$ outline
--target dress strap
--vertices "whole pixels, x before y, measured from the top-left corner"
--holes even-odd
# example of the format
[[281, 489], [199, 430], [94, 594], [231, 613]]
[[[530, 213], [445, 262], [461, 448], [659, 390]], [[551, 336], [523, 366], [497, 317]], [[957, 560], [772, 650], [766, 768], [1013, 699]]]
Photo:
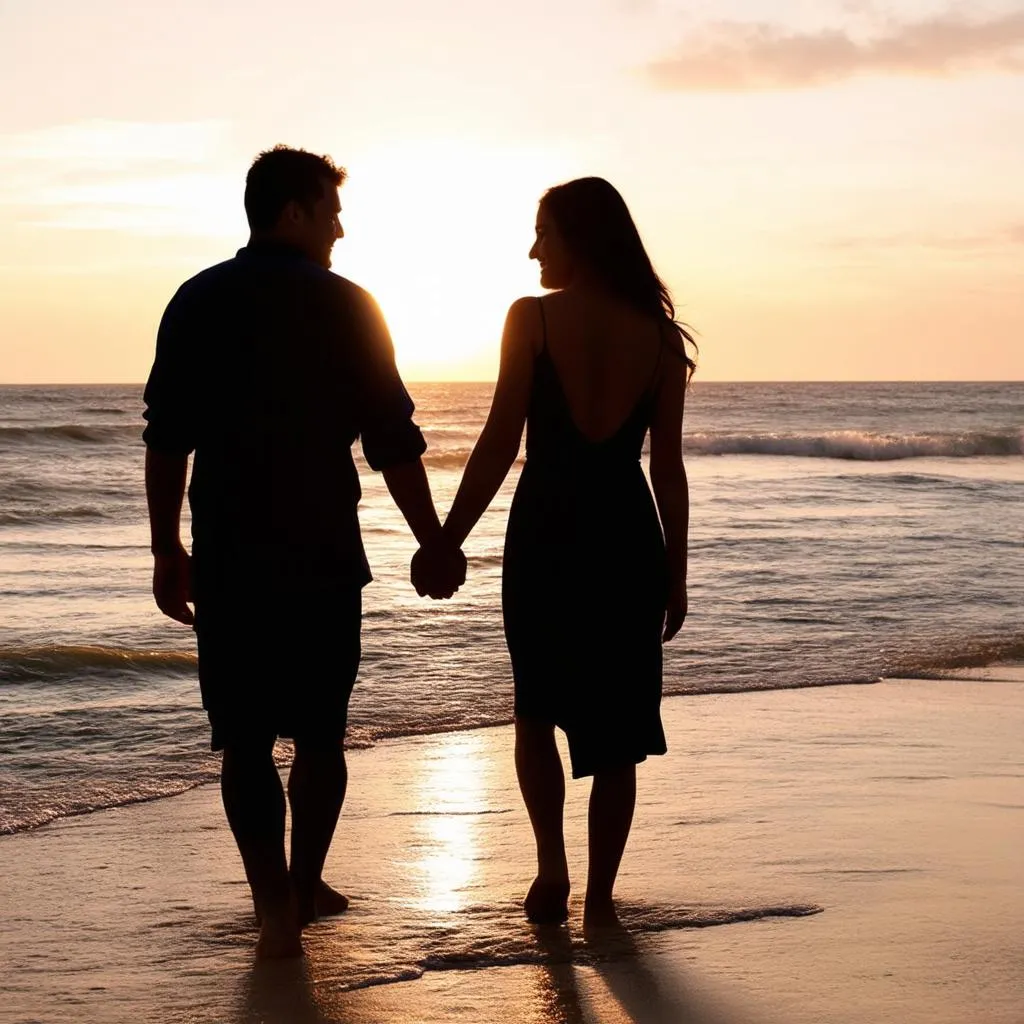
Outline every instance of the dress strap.
[[538, 306], [542, 327], [542, 345], [541, 352], [543, 353], [547, 348], [547, 333], [546, 318], [544, 310], [543, 301], [542, 297], [538, 297]]

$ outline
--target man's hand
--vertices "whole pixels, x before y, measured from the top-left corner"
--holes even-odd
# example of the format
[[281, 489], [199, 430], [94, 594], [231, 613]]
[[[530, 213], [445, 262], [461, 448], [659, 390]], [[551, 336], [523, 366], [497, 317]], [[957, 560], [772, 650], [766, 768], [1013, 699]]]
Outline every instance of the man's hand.
[[176, 549], [163, 553], [154, 553], [153, 594], [158, 607], [167, 616], [186, 625], [194, 625], [194, 614], [187, 602], [192, 601], [191, 584], [191, 558], [183, 546], [179, 545]]
[[421, 547], [413, 557], [410, 574], [411, 581], [419, 596], [429, 596], [434, 599], [448, 599], [465, 583], [467, 561], [462, 551], [442, 542], [428, 547]]
[[669, 599], [667, 604], [663, 637], [663, 644], [671, 641], [678, 633], [686, 617], [688, 606], [686, 580], [682, 579], [673, 583], [670, 589]]

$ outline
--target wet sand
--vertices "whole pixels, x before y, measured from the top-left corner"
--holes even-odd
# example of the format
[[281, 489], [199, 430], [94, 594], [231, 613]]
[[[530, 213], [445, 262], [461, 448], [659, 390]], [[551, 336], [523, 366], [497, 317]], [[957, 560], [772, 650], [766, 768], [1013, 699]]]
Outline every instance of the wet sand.
[[508, 727], [395, 740], [350, 755], [351, 791], [328, 866], [328, 878], [353, 897], [349, 913], [310, 928], [303, 962], [253, 967], [252, 909], [214, 787], [203, 787], [179, 797], [92, 814], [1, 839], [0, 1022], [441, 1022], [687, 1022], [691, 1024], [879, 1024], [1023, 1024], [1024, 1012], [1024, 670], [1001, 667], [957, 681], [890, 681], [873, 685], [671, 699], [663, 707], [671, 754], [641, 766], [637, 819], [618, 889], [628, 935], [588, 943], [579, 930], [585, 855], [586, 783], [570, 784], [567, 821], [575, 886], [568, 928], [536, 931], [523, 922], [518, 904], [533, 874], [532, 842], [515, 784]]

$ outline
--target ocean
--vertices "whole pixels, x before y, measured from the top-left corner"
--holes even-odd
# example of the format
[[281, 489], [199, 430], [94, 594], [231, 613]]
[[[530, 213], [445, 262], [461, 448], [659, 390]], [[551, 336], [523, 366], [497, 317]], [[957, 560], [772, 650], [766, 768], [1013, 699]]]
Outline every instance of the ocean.
[[[666, 648], [664, 689], [667, 696], [873, 682], [885, 676], [943, 679], [972, 666], [1024, 660], [1024, 383], [740, 384], [696, 381], [687, 398], [684, 445], [691, 490], [690, 615], [679, 637]], [[0, 387], [0, 833], [23, 831], [62, 817], [182, 792], [218, 777], [195, 679], [195, 641], [190, 630], [161, 617], [151, 599], [141, 433], [141, 386]], [[464, 730], [511, 721], [512, 687], [499, 610], [503, 534], [518, 465], [468, 542], [468, 584], [448, 603], [419, 600], [407, 579], [415, 544], [379, 478], [359, 460], [364, 492], [360, 514], [374, 581], [365, 592], [363, 661], [350, 716], [349, 747], [369, 747], [385, 737]], [[492, 384], [410, 384], [429, 447], [425, 460], [438, 507], [447, 510], [490, 403]], [[275, 595], [268, 596], [266, 631], [273, 632]]]

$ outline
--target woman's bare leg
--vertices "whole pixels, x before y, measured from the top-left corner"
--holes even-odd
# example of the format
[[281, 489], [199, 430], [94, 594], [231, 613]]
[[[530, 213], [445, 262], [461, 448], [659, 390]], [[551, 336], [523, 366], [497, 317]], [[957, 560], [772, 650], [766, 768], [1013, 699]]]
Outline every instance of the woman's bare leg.
[[613, 926], [618, 924], [612, 896], [615, 881], [629, 833], [634, 812], [636, 792], [636, 765], [631, 765], [595, 773], [589, 805], [589, 852], [588, 881], [584, 909], [584, 926], [596, 927]]
[[515, 759], [518, 781], [534, 832], [537, 849], [537, 875], [524, 902], [527, 917], [535, 923], [560, 923], [568, 917], [569, 877], [564, 843], [563, 818], [565, 783], [561, 760], [555, 742], [553, 725], [528, 719], [516, 719]]

